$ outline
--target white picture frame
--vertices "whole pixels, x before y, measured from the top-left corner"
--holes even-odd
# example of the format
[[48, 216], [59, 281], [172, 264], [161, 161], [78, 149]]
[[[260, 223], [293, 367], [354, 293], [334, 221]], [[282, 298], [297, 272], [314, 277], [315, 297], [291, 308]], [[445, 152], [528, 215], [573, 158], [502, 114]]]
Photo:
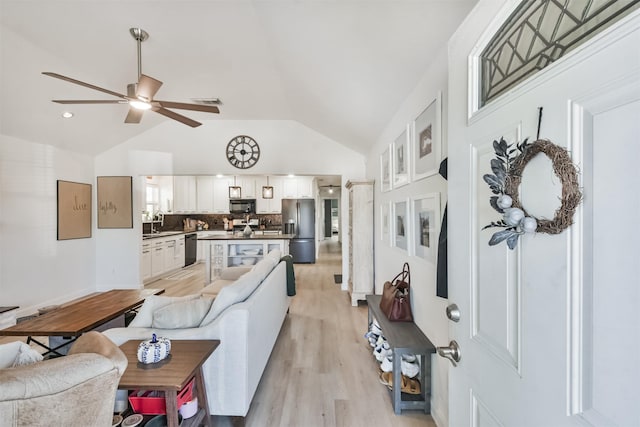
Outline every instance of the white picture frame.
[[410, 174], [409, 173], [409, 142], [410, 128], [408, 124], [401, 134], [397, 137], [393, 143], [392, 170], [393, 168], [393, 188], [397, 188], [409, 183]]
[[442, 157], [442, 92], [438, 92], [437, 96], [429, 104], [416, 118], [412, 124], [412, 131], [410, 155], [411, 161], [411, 180], [416, 181], [438, 173], [439, 167]]
[[382, 242], [388, 245], [391, 245], [391, 232], [392, 228], [391, 223], [392, 214], [391, 209], [391, 202], [384, 202], [380, 204], [380, 238]]
[[410, 202], [411, 210], [411, 226], [409, 227], [412, 231], [411, 248], [410, 255], [415, 256], [431, 263], [435, 264], [437, 256], [440, 226], [441, 222], [440, 201], [440, 193], [437, 192], [411, 198]]
[[381, 192], [388, 192], [393, 188], [392, 183], [392, 152], [393, 148], [390, 143], [385, 150], [380, 156], [380, 188]]
[[409, 251], [410, 228], [409, 215], [409, 199], [394, 202], [393, 207], [393, 212], [391, 221], [393, 229], [393, 246], [405, 251]]

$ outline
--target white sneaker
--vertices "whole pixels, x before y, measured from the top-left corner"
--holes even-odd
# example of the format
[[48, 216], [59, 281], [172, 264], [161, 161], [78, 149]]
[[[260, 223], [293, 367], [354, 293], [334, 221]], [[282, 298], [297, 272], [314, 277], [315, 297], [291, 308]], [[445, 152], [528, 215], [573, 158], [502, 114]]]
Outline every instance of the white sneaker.
[[392, 372], [393, 369], [392, 354], [389, 354], [383, 359], [380, 367], [383, 372]]
[[373, 353], [378, 362], [382, 362], [384, 358], [388, 355], [392, 353], [389, 346], [388, 342], [384, 341], [383, 343], [375, 348]]
[[420, 371], [420, 367], [416, 361], [415, 360], [415, 355], [414, 358], [414, 362], [409, 362], [403, 359], [401, 362], [401, 373], [410, 378], [414, 378], [419, 375]]

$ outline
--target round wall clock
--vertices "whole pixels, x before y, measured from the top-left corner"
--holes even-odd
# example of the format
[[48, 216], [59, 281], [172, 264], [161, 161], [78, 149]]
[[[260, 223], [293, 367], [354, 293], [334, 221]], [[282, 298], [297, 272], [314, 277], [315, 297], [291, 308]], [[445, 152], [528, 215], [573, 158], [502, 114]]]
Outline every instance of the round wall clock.
[[256, 141], [251, 137], [244, 135], [240, 135], [231, 139], [228, 144], [226, 150], [227, 159], [232, 166], [241, 169], [248, 169], [255, 165], [259, 159], [260, 155], [260, 148]]

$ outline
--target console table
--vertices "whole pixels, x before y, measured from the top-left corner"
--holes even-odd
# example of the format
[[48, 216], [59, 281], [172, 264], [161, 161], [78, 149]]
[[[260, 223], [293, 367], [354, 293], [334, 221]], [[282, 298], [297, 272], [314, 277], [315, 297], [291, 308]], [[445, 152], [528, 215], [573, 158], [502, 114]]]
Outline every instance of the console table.
[[[63, 355], [56, 350], [67, 345], [85, 332], [89, 331], [120, 316], [126, 312], [142, 304], [146, 296], [162, 294], [164, 289], [152, 289], [138, 290], [128, 289], [126, 290], [114, 290], [103, 292], [69, 303], [47, 313], [19, 323], [8, 328], [0, 330], [0, 336], [28, 336], [27, 343], [34, 342], [47, 350], [43, 355], [52, 354], [58, 356]], [[73, 337], [71, 340], [52, 348], [40, 342], [32, 337], [51, 336]]]
[[[430, 413], [431, 375], [431, 354], [436, 352], [436, 348], [418, 327], [412, 322], [392, 322], [383, 314], [379, 307], [381, 295], [367, 295], [366, 299], [368, 306], [368, 320], [370, 325], [374, 317], [377, 321], [393, 353], [393, 385], [390, 393], [395, 414], [400, 414], [402, 410], [422, 410], [426, 413]], [[420, 395], [401, 393], [401, 360], [403, 354], [413, 354], [420, 358]]]
[[219, 345], [220, 340], [171, 340], [171, 354], [169, 358], [155, 364], [147, 365], [140, 364], [137, 359], [137, 349], [140, 341], [128, 341], [119, 347], [127, 357], [129, 365], [120, 379], [118, 388], [130, 390], [138, 389], [163, 391], [165, 395], [165, 401], [168, 427], [178, 427], [177, 393], [194, 377], [199, 409], [196, 415], [181, 422], [181, 427], [199, 426], [201, 422], [211, 427], [211, 421], [208, 402], [202, 372], [202, 365]]

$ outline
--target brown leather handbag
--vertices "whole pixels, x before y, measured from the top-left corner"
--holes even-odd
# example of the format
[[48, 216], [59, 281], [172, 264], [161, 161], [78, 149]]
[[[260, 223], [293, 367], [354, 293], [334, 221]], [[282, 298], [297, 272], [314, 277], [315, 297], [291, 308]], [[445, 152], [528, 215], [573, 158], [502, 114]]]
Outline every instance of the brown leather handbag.
[[384, 282], [383, 292], [380, 304], [380, 308], [390, 321], [394, 321], [413, 322], [410, 301], [410, 272], [408, 263], [404, 263], [403, 270], [390, 281]]

